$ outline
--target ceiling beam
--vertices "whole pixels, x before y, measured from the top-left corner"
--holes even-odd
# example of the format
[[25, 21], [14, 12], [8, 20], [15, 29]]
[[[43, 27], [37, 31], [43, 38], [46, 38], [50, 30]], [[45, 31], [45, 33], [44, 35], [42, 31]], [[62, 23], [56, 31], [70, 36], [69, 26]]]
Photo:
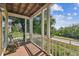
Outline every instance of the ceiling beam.
[[36, 5], [37, 4], [33, 4], [31, 8], [29, 8], [31, 9], [27, 11], [30, 13], [26, 14], [29, 16], [31, 11], [32, 11], [32, 10]]
[[19, 3], [17, 9], [17, 14], [21, 5], [21, 3]]
[[28, 7], [27, 6], [27, 10], [23, 13], [26, 15], [32, 7], [33, 5], [30, 3]]
[[27, 3], [25, 3], [25, 6], [22, 12], [24, 15], [24, 13], [26, 10], [29, 4]]
[[24, 8], [25, 8], [25, 4], [21, 3], [20, 7], [19, 8], [19, 13], [22, 13]]
[[49, 3], [46, 4], [42, 7], [29, 18], [34, 17], [40, 14], [42, 10], [46, 8], [50, 5], [51, 5], [51, 3], [47, 4]]
[[22, 15], [9, 12], [8, 11], [8, 16], [11, 16], [20, 18], [29, 19], [29, 17], [27, 16]]
[[39, 6], [39, 4], [36, 4], [36, 6], [32, 8], [32, 9], [29, 13], [28, 15], [32, 14]]

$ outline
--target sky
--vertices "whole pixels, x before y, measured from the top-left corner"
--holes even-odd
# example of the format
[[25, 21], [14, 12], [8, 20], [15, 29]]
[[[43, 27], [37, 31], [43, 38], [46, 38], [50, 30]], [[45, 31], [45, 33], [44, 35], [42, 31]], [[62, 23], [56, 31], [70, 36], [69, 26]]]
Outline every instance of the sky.
[[51, 6], [51, 14], [56, 20], [55, 28], [59, 29], [60, 27], [64, 27], [71, 26], [73, 24], [78, 24], [79, 22], [79, 3], [57, 3]]

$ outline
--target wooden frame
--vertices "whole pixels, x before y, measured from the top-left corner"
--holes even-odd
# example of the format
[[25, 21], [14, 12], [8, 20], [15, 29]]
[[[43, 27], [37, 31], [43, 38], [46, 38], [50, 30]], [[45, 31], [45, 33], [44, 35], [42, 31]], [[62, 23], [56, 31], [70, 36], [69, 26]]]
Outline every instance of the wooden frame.
[[8, 12], [8, 16], [11, 16], [20, 18], [29, 19], [29, 17], [27, 16], [25, 16], [13, 13]]

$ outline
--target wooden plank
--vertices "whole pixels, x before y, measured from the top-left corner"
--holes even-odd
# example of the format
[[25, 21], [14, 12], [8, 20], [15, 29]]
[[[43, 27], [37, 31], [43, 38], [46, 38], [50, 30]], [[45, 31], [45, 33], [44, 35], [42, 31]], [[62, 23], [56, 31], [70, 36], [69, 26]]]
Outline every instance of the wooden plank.
[[26, 6], [26, 4], [21, 4], [19, 7], [18, 13], [22, 13], [24, 9]]
[[13, 5], [14, 4], [10, 3], [6, 5], [7, 10], [12, 11], [13, 11]]
[[18, 9], [18, 3], [14, 3], [12, 7], [13, 7], [13, 12], [19, 12], [17, 11]]
[[34, 5], [30, 3], [28, 7], [27, 6], [27, 10], [24, 12], [25, 16], [28, 12], [33, 6]]
[[28, 52], [25, 48], [24, 46], [20, 46], [16, 51], [16, 52], [9, 54], [5, 54], [5, 56], [29, 56]]
[[36, 5], [31, 11], [30, 13], [29, 11], [29, 14], [33, 13], [35, 10], [36, 9], [40, 6], [37, 4]]
[[30, 16], [31, 14], [30, 13], [32, 10], [36, 5], [37, 4], [33, 4], [28, 12], [30, 12], [26, 15]]
[[5, 54], [5, 56], [48, 56], [48, 54], [44, 52], [44, 51], [34, 44], [30, 42], [28, 42], [18, 48], [16, 51], [16, 52], [9, 54]]
[[17, 14], [21, 5], [21, 3], [18, 3], [17, 12]]
[[[50, 5], [50, 3], [48, 4], [49, 3], [45, 4], [46, 5], [40, 4], [40, 5], [37, 3], [39, 6], [35, 6], [33, 5], [35, 4], [36, 5], [36, 3], [35, 3], [31, 4], [33, 3], [25, 3], [24, 5], [24, 3], [20, 5], [20, 3], [15, 3], [17, 4], [13, 3], [9, 4], [7, 2], [7, 8], [8, 12], [15, 13], [23, 15], [32, 17], [33, 16], [38, 15], [40, 12], [41, 11], [46, 8], [46, 7]], [[35, 9], [34, 11], [34, 7], [37, 7]], [[3, 5], [2, 3], [1, 5]], [[33, 12], [32, 10], [33, 8]], [[17, 10], [18, 10], [18, 11], [17, 12]]]
[[25, 11], [26, 11], [29, 4], [27, 3], [26, 2], [23, 10], [22, 13], [23, 15]]
[[24, 16], [22, 15], [9, 12], [8, 11], [8, 16], [11, 16], [20, 18], [29, 19], [29, 17], [28, 16]]

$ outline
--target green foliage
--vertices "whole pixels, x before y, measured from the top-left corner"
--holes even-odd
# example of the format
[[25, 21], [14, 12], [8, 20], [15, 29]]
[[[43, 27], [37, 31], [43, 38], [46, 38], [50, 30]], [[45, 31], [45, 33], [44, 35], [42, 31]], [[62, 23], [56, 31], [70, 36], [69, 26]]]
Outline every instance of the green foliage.
[[[23, 37], [24, 40], [25, 36], [25, 20], [23, 19], [14, 17], [13, 19], [12, 26], [12, 32], [11, 32], [14, 38], [19, 37]], [[9, 32], [9, 34], [10, 34], [10, 33]]]
[[[35, 18], [34, 17], [33, 24], [33, 32], [36, 33], [41, 34], [41, 16], [40, 15], [38, 16]], [[38, 20], [38, 18], [39, 18], [39, 19]]]
[[12, 25], [12, 32], [18, 32], [19, 30], [17, 26], [16, 27], [16, 23], [13, 27]]
[[12, 34], [14, 38], [19, 37], [23, 37], [23, 33], [21, 32], [13, 32]]
[[65, 28], [61, 27], [61, 28], [57, 30], [57, 34], [55, 35], [62, 36], [73, 38], [79, 39], [79, 24], [76, 25], [74, 25], [67, 27], [63, 27]]

